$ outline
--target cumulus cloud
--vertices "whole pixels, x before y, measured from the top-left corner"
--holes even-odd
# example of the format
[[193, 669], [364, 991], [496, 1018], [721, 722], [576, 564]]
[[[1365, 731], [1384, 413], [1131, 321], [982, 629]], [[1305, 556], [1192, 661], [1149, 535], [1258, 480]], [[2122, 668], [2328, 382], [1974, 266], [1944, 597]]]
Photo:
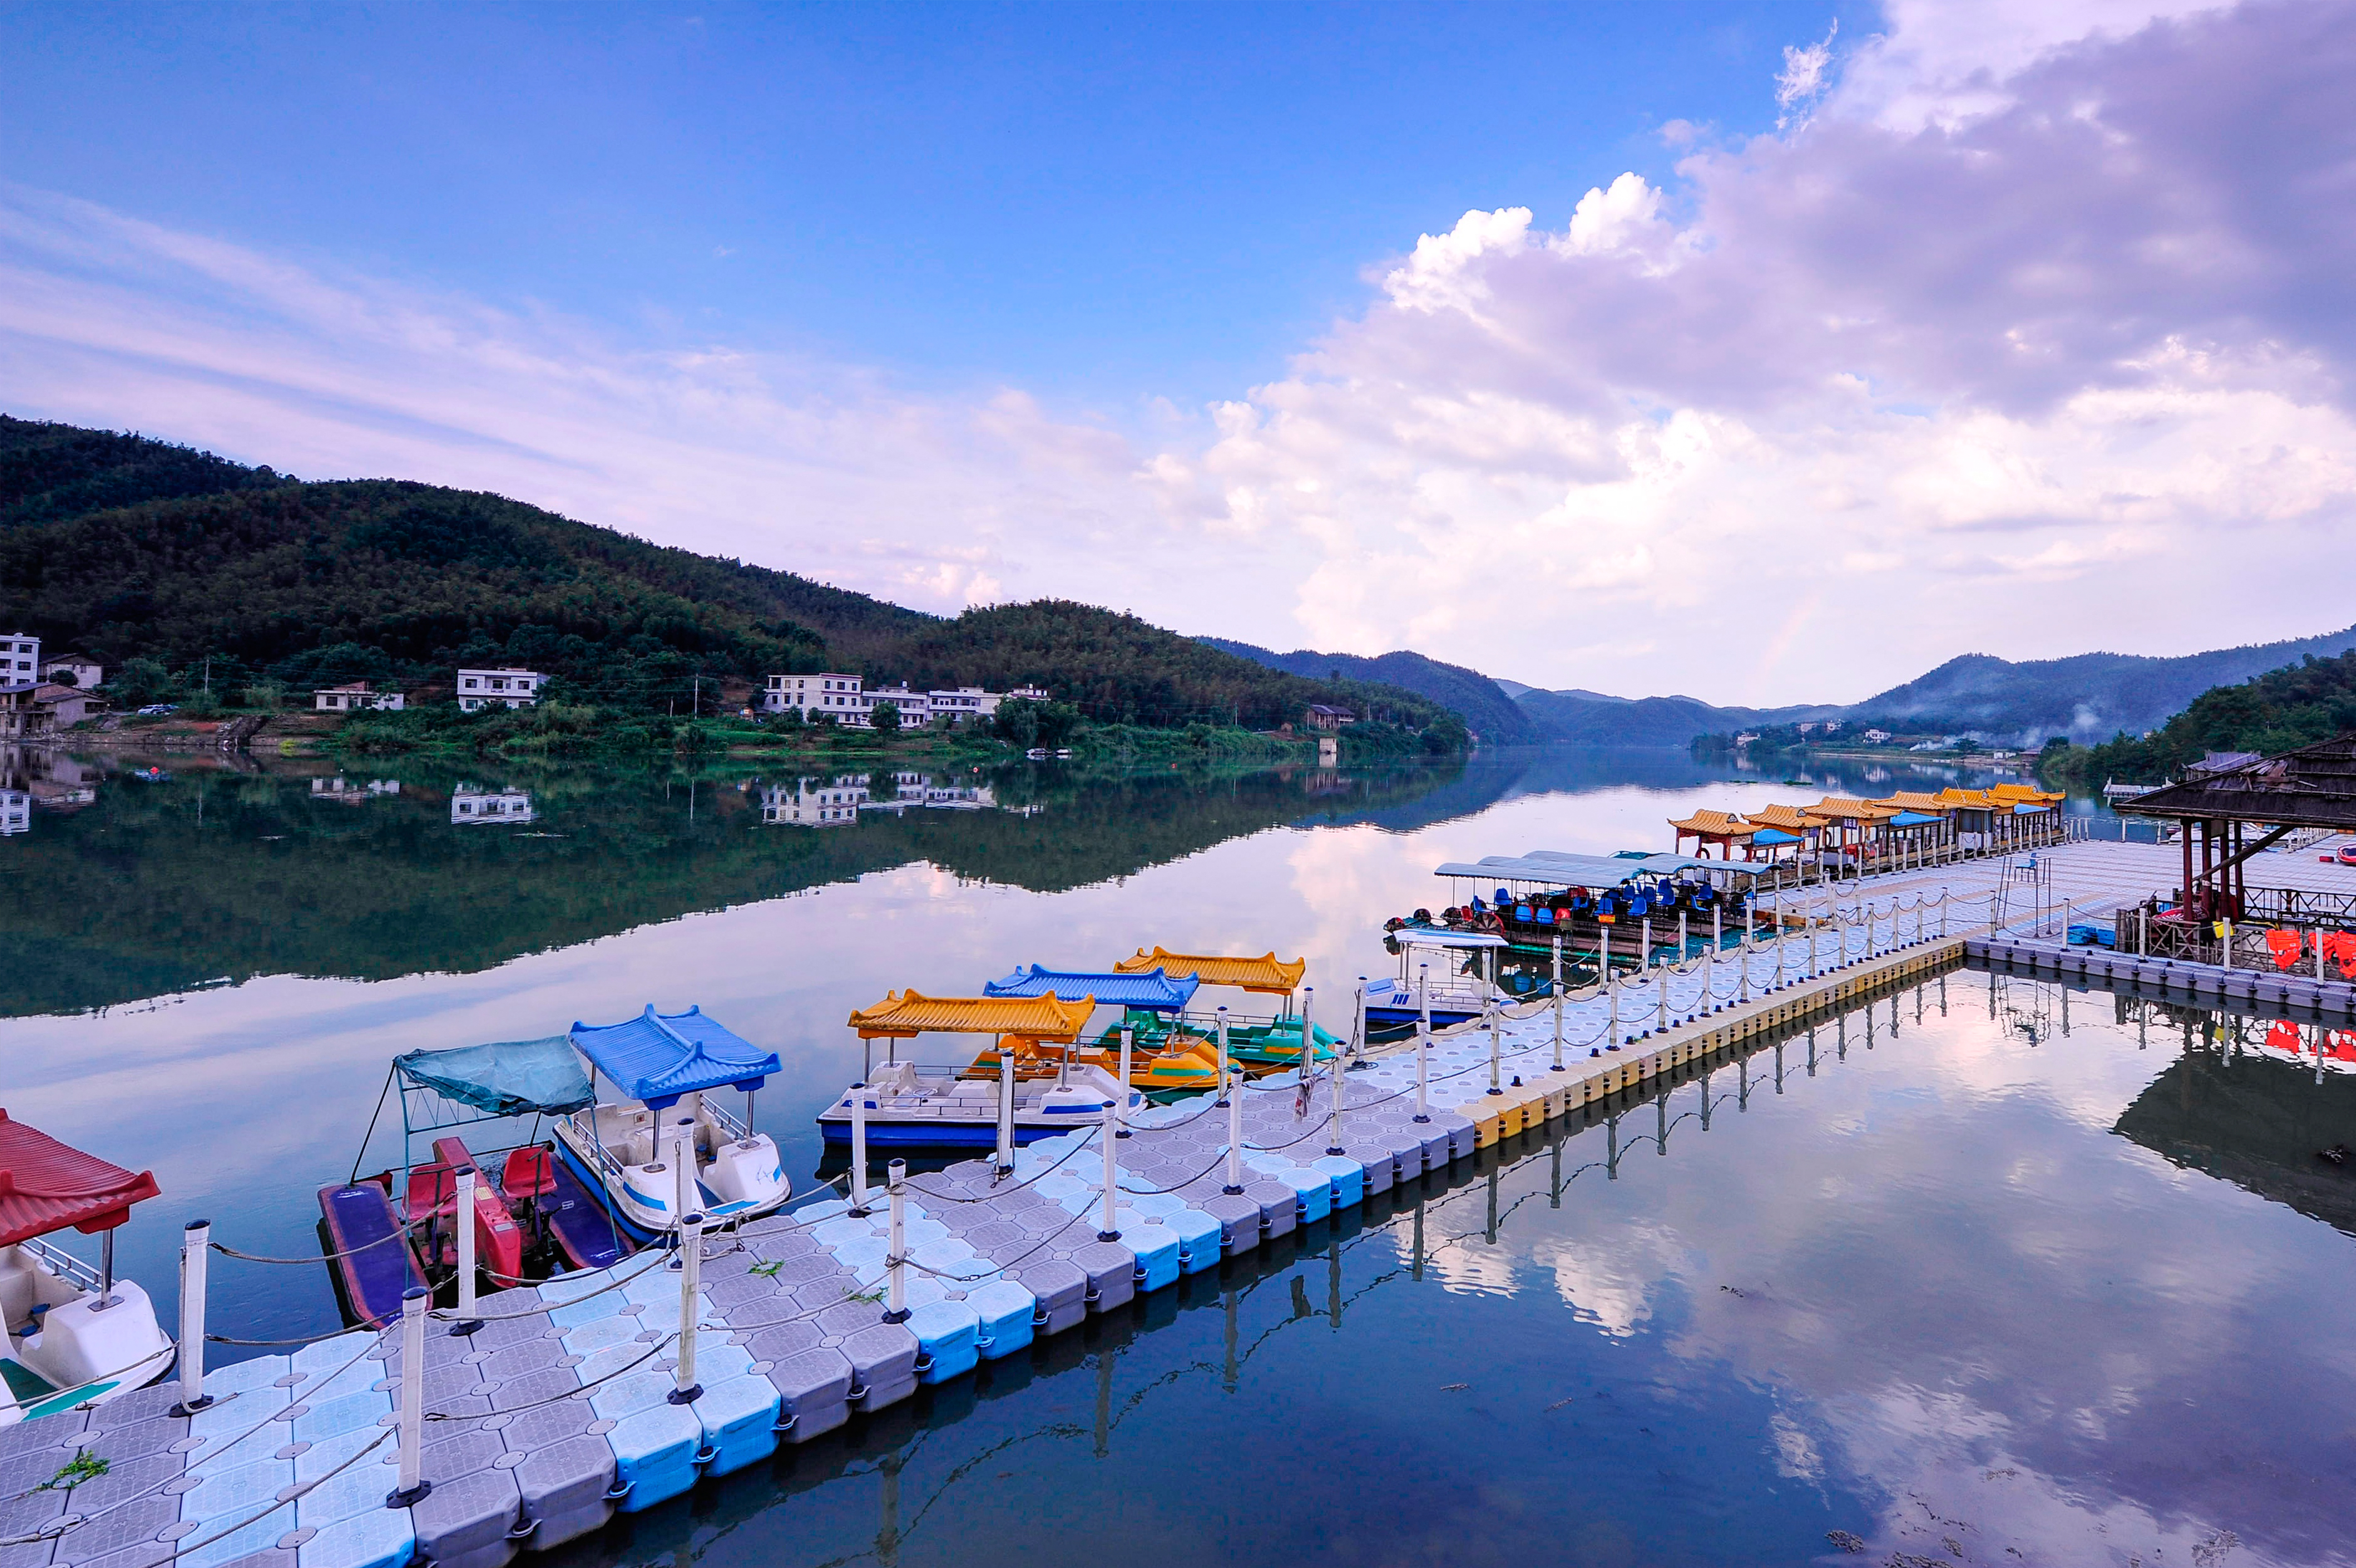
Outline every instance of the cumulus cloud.
[[[1792, 51], [1778, 92], [1804, 126], [1691, 153], [1666, 190], [1629, 173], [1590, 192], [1556, 231], [1525, 208], [1471, 213], [1379, 276], [1380, 297], [1250, 400], [1202, 464], [1255, 530], [1295, 528], [1320, 547], [1299, 613], [1319, 645], [1423, 647], [1524, 679], [1770, 700], [1858, 697], [1967, 647], [2034, 657], [2111, 645], [2165, 652], [2324, 629], [2348, 619], [2333, 592], [2356, 475], [2343, 282], [2356, 251], [2345, 83], [2356, 70], [2356, 16], [2342, 7], [2264, 5], [2172, 17], [2103, 4], [1989, 8], [1970, 27], [1951, 8], [1903, 5], [1829, 86], [1831, 40]], [[1799, 613], [1811, 622], [1778, 662], [1747, 654]], [[2286, 581], [2290, 560], [2327, 569]]]

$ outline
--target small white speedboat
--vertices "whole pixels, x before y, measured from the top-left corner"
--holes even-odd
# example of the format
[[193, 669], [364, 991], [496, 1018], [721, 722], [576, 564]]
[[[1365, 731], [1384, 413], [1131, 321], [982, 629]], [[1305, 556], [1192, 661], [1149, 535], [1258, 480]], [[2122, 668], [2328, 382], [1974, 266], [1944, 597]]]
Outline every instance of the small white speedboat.
[[[177, 1347], [159, 1327], [151, 1299], [138, 1283], [112, 1275], [112, 1232], [128, 1219], [131, 1205], [158, 1193], [151, 1172], [135, 1174], [9, 1118], [0, 1112], [0, 1318], [5, 1324], [5, 1351], [0, 1355], [0, 1426], [101, 1403], [155, 1381], [173, 1365]], [[46, 1239], [69, 1230], [102, 1235], [102, 1264], [97, 1269]]]
[[[593, 1084], [607, 1079], [620, 1090], [618, 1099], [595, 1103], [554, 1123], [559, 1153], [607, 1203], [618, 1222], [641, 1243], [676, 1230], [683, 1214], [701, 1212], [708, 1224], [742, 1221], [779, 1210], [792, 1194], [773, 1139], [752, 1129], [750, 1106], [766, 1076], [781, 1070], [776, 1052], [760, 1051], [692, 1008], [682, 1013], [660, 1016], [650, 1005], [639, 1018], [611, 1026], [573, 1025], [570, 1040], [590, 1065]], [[709, 1098], [711, 1091], [734, 1087], [746, 1094], [747, 1116], [741, 1121]]]

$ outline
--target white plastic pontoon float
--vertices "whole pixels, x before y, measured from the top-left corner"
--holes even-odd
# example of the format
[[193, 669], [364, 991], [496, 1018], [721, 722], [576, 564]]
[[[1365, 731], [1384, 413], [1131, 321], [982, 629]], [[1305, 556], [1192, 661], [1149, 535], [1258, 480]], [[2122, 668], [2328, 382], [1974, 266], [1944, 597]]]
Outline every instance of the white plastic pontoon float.
[[[753, 1095], [781, 1065], [776, 1051], [759, 1050], [692, 1008], [674, 1015], [658, 1014], [650, 1004], [638, 1018], [610, 1026], [572, 1025], [571, 1043], [590, 1064], [593, 1088], [602, 1075], [619, 1090], [620, 1100], [596, 1103], [553, 1124], [559, 1153], [605, 1200], [619, 1223], [641, 1243], [676, 1231], [681, 1215], [701, 1211], [712, 1224], [741, 1222], [779, 1210], [792, 1194], [773, 1141], [751, 1126]], [[746, 1120], [740, 1122], [708, 1097], [710, 1090], [734, 1086], [746, 1094]]]
[[[0, 1108], [0, 1317], [5, 1323], [5, 1351], [0, 1361], [0, 1426], [104, 1402], [160, 1378], [175, 1359], [175, 1342], [159, 1328], [152, 1302], [140, 1285], [112, 1274], [113, 1231], [128, 1220], [131, 1205], [159, 1194], [152, 1172], [133, 1173], [12, 1119]], [[102, 1265], [97, 1269], [44, 1239], [70, 1229], [102, 1236]]]

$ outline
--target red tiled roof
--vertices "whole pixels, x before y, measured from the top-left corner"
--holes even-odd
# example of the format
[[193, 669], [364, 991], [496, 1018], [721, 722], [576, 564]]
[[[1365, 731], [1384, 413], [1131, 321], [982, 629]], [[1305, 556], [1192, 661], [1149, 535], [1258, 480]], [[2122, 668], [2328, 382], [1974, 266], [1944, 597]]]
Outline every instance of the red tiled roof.
[[152, 1172], [134, 1173], [60, 1142], [9, 1116], [0, 1108], [0, 1247], [73, 1226], [88, 1234], [112, 1229], [125, 1221], [130, 1205], [159, 1194]]

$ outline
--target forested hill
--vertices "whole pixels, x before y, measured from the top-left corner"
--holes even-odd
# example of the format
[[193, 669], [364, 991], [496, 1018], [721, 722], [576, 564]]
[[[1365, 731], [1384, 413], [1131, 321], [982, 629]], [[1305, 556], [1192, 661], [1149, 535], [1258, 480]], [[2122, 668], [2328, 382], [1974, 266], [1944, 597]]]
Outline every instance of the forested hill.
[[2054, 743], [2040, 757], [2040, 771], [2053, 782], [2094, 787], [2107, 782], [2158, 783], [2211, 752], [2281, 752], [2356, 729], [2356, 650], [2330, 658], [2308, 657], [2296, 665], [2274, 670], [2240, 684], [2219, 686], [2202, 693], [2159, 729], [2139, 738], [2123, 732], [2093, 748]]
[[664, 547], [497, 496], [391, 479], [306, 483], [152, 439], [0, 417], [0, 624], [42, 635], [52, 651], [83, 650], [113, 670], [141, 659], [177, 671], [209, 659], [216, 688], [264, 680], [297, 688], [364, 678], [397, 686], [444, 683], [457, 663], [524, 665], [558, 675], [578, 696], [658, 711], [686, 698], [691, 681], [830, 668], [919, 685], [1037, 683], [1096, 718], [1164, 726], [1210, 719], [1270, 729], [1322, 701], [1367, 709], [1439, 736], [1459, 726], [1443, 707], [1401, 688], [1307, 679], [1270, 670], [1117, 613], [1060, 601], [996, 607], [943, 619], [783, 571]]
[[1485, 742], [1505, 744], [1540, 739], [1540, 728], [1493, 679], [1476, 670], [1439, 661], [1412, 651], [1396, 651], [1375, 656], [1298, 650], [1281, 655], [1253, 645], [1205, 635], [1195, 639], [1205, 645], [1276, 670], [1311, 678], [1323, 677], [1387, 684], [1405, 688], [1456, 711]]

